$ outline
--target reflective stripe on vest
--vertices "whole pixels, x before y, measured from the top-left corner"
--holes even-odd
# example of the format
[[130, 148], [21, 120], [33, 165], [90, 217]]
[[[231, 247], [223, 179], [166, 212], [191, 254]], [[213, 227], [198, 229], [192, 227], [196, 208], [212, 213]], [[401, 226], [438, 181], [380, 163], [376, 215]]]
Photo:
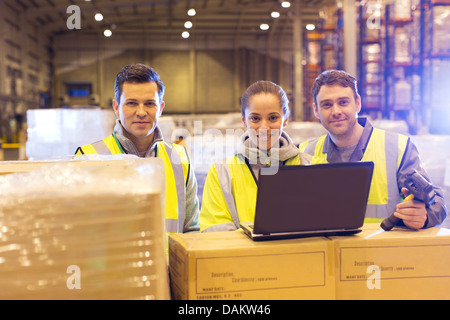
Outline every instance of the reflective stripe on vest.
[[[181, 158], [179, 152], [184, 152], [184, 148], [174, 152], [173, 147], [164, 142], [157, 142], [157, 156], [163, 160], [166, 178], [165, 191], [165, 211], [166, 231], [169, 233], [183, 233], [185, 212], [185, 187], [189, 165], [188, 161], [185, 157]], [[113, 134], [106, 138], [90, 145], [82, 147], [84, 154], [97, 154], [108, 155], [125, 153], [116, 139]]]
[[[166, 168], [171, 165], [176, 188], [177, 201], [168, 201], [169, 197], [166, 196], [166, 224], [167, 232], [172, 233], [183, 233], [185, 213], [185, 179], [182, 161], [178, 153], [166, 143], [158, 143], [158, 157], [163, 158]], [[166, 184], [166, 193], [170, 192], [167, 187], [167, 181]], [[167, 180], [167, 173], [166, 171], [166, 182]]]
[[[387, 199], [374, 199], [369, 196], [368, 205], [366, 211], [366, 218], [377, 218], [379, 219], [387, 217], [393, 212], [394, 212], [397, 204], [401, 201], [397, 180], [397, 175], [399, 151], [399, 138], [397, 134], [379, 130], [374, 128], [373, 134], [385, 134], [384, 139], [380, 139], [377, 143], [384, 142], [384, 167], [383, 178], [387, 185], [382, 185], [383, 188], [387, 188], [386, 196], [387, 194]], [[379, 148], [370, 146], [371, 142], [374, 138], [371, 138], [361, 161], [373, 161], [376, 163], [380, 163], [370, 159], [375, 159], [381, 155], [370, 155], [369, 152], [376, 152], [376, 150], [383, 150], [380, 144]], [[381, 173], [376, 172], [377, 178], [379, 178]], [[379, 180], [377, 179], [378, 187], [381, 187]], [[380, 200], [382, 201], [380, 205]]]
[[[374, 171], [369, 194], [368, 205], [366, 211], [366, 218], [374, 218], [381, 219], [390, 215], [395, 210], [396, 204], [401, 201], [397, 180], [397, 171], [402, 159], [407, 144], [408, 138], [405, 136], [374, 128], [372, 134], [361, 161], [373, 161], [375, 164]], [[311, 143], [304, 143], [299, 146], [300, 150], [306, 153], [313, 155], [313, 164], [323, 163], [327, 163], [327, 154], [323, 152], [323, 145], [327, 136], [323, 136]]]
[[103, 140], [101, 140], [92, 144], [92, 146], [98, 154], [105, 155], [111, 155], [112, 153], [109, 149], [106, 144]]
[[[240, 222], [243, 215], [250, 217], [250, 221], [254, 220], [256, 205], [257, 185], [250, 169], [241, 155], [234, 155], [236, 156], [229, 157], [225, 163], [216, 164], [216, 170], [223, 195], [231, 215], [234, 225], [236, 229], [240, 228]], [[285, 165], [297, 165], [301, 164], [299, 156], [286, 161]], [[241, 190], [234, 190], [233, 185], [233, 181], [239, 181], [237, 185]], [[211, 228], [219, 226], [208, 227], [208, 231], [212, 231]], [[224, 226], [220, 225], [220, 230], [223, 230]], [[239, 212], [242, 214], [240, 219]]]
[[239, 223], [240, 223], [235, 202], [232, 191], [232, 183], [231, 176], [228, 164], [224, 163], [216, 164], [216, 171], [220, 182], [220, 186], [225, 199], [226, 203], [231, 215], [234, 224], [237, 229], [239, 228]]

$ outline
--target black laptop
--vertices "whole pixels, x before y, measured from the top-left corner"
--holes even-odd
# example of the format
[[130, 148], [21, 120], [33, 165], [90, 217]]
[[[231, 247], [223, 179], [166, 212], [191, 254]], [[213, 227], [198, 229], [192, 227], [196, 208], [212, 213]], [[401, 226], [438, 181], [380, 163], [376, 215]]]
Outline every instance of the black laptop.
[[360, 232], [364, 221], [370, 187], [374, 166], [373, 162], [352, 162], [350, 163], [322, 164], [306, 166], [280, 166], [277, 173], [273, 175], [259, 175], [255, 217], [254, 222], [247, 222], [241, 223], [241, 227], [252, 240], [264, 240], [329, 235], [345, 235]]

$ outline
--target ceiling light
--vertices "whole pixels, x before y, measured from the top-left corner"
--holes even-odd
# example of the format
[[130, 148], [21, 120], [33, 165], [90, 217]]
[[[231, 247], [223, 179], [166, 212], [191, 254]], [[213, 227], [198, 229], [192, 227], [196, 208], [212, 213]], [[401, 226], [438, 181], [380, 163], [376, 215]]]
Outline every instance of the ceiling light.
[[189, 38], [190, 36], [189, 32], [185, 31], [182, 33], [182, 37], [185, 39]]
[[280, 16], [280, 13], [276, 11], [272, 11], [274, 12], [271, 12], [271, 17], [276, 19], [277, 18], [281, 17]]
[[95, 18], [96, 21], [102, 21], [103, 19], [103, 15], [100, 13], [96, 13], [94, 18]]
[[291, 5], [292, 4], [288, 1], [283, 1], [281, 4], [282, 7], [285, 8], [289, 8]]
[[265, 31], [269, 29], [269, 25], [267, 24], [261, 24], [260, 27], [260, 29]]
[[310, 31], [315, 30], [315, 25], [313, 24], [307, 24], [306, 27], [306, 29]]
[[192, 28], [193, 25], [191, 21], [187, 21], [184, 23], [184, 27], [188, 29]]
[[108, 29], [104, 30], [104, 36], [107, 37], [111, 37], [112, 35], [112, 31]]
[[196, 14], [196, 10], [192, 8], [193, 9], [189, 9], [187, 13], [189, 16], [195, 16]]

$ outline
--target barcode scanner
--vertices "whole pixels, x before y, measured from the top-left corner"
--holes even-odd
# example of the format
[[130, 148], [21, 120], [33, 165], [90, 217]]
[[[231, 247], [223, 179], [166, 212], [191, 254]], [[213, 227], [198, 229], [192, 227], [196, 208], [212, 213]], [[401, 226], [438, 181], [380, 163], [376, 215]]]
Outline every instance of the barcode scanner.
[[[435, 197], [436, 195], [433, 187], [431, 183], [424, 178], [418, 171], [414, 169], [412, 173], [408, 175], [405, 183], [405, 187], [410, 191], [410, 194], [404, 201], [412, 200], [413, 199], [424, 202], [427, 207], [435, 203]], [[401, 220], [395, 216], [393, 212], [391, 215], [383, 220], [381, 224], [381, 228], [386, 231], [390, 230]]]

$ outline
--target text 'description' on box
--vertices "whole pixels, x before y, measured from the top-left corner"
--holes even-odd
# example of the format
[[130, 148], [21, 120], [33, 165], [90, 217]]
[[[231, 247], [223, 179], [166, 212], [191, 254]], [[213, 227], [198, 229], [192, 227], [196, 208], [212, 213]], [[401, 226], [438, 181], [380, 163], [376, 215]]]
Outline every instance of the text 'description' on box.
[[172, 235], [169, 239], [170, 254], [169, 259], [172, 294], [172, 299], [195, 300], [225, 300], [270, 299], [335, 299], [335, 283], [333, 263], [329, 260], [332, 252], [332, 242], [325, 238], [317, 237], [306, 239], [297, 239], [255, 242], [251, 240], [240, 231], [234, 232], [217, 232], [213, 233]]
[[402, 299], [450, 299], [450, 293], [448, 288], [450, 282], [450, 245], [439, 245], [418, 245], [354, 247], [340, 248], [340, 259], [339, 282], [337, 286], [337, 294], [338, 298], [350, 299], [359, 298]]
[[199, 294], [219, 292], [230, 292], [275, 289], [296, 288], [302, 287], [325, 286], [325, 252], [309, 252], [305, 253], [299, 253], [263, 255], [252, 256], [204, 258], [197, 259], [196, 263], [197, 267], [197, 279], [196, 293]]

